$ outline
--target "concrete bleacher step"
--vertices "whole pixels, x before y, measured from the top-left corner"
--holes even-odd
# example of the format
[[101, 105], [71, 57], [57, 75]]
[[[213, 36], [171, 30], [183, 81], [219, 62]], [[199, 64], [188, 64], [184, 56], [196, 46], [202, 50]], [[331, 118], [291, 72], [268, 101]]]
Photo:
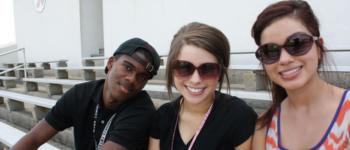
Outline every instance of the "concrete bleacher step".
[[108, 59], [110, 57], [99, 56], [95, 56], [93, 57], [86, 57], [82, 58], [82, 62], [84, 66], [105, 66], [104, 63], [104, 61]]
[[[60, 79], [50, 78], [24, 78], [23, 81], [38, 82], [38, 91], [33, 91], [21, 92], [28, 94], [36, 96], [47, 97], [54, 99], [59, 99], [63, 93], [67, 90], [72, 86], [79, 83], [87, 82], [89, 81], [83, 80]], [[258, 109], [266, 109], [271, 102], [271, 98], [270, 94], [266, 91], [250, 91], [239, 89], [231, 88], [230, 94], [238, 97], [248, 101], [251, 106]], [[174, 97], [172, 98], [169, 98], [165, 84], [165, 81], [161, 80], [150, 80], [146, 85], [144, 89], [149, 93], [152, 99], [169, 100], [173, 99], [173, 98], [179, 96], [179, 93], [173, 88]], [[50, 89], [46, 85], [50, 86], [50, 84], [62, 84], [62, 92], [56, 93], [56, 95], [49, 94], [45, 96], [44, 92], [48, 93]], [[226, 92], [226, 88], [224, 86], [221, 92]], [[27, 91], [25, 90], [19, 90], [15, 87], [14, 90], [21, 91]], [[19, 86], [21, 85], [16, 85]]]
[[156, 109], [157, 108], [158, 108], [162, 105], [166, 103], [171, 102], [171, 100], [158, 99], [152, 98], [152, 101]]
[[[244, 69], [246, 70], [238, 69], [229, 69], [229, 78], [231, 82], [230, 86], [233, 88], [239, 89], [250, 90], [252, 91], [257, 90], [266, 90], [264, 80], [263, 81], [261, 70], [251, 69]], [[73, 79], [92, 80], [105, 78], [104, 67], [105, 66], [92, 66], [88, 65], [90, 66], [70, 67], [59, 67], [51, 68], [51, 70], [54, 70], [55, 74], [55, 78], [64, 79], [69, 79], [67, 78]], [[154, 76], [150, 83], [161, 84], [165, 84], [165, 67], [161, 66], [156, 76]]]
[[32, 104], [38, 106], [44, 107], [47, 108], [51, 108], [56, 102], [56, 100], [40, 97], [28, 95], [23, 94], [19, 93], [13, 92], [8, 91], [0, 90], [0, 96], [4, 98], [11, 99], [8, 101], [13, 100], [20, 102]]
[[[148, 84], [162, 85], [166, 85], [166, 80], [154, 79], [152, 79], [148, 81]], [[230, 88], [237, 89], [243, 89], [245, 88], [244, 84], [230, 84]], [[222, 88], [226, 88], [227, 87], [226, 84], [223, 84]]]
[[[8, 118], [10, 120], [17, 120], [20, 121], [16, 123], [23, 125], [25, 129], [26, 128], [31, 128], [34, 123], [40, 121], [55, 104], [56, 100], [41, 97], [33, 96], [15, 92], [0, 90], [0, 103], [6, 104], [5, 105], [6, 110], [2, 110], [9, 115], [5, 116], [4, 117], [4, 118]], [[18, 119], [19, 118], [24, 118], [27, 116], [19, 115], [14, 115], [18, 117], [10, 117], [9, 114], [13, 112], [13, 114], [14, 114], [21, 111], [23, 112], [27, 112], [31, 113], [30, 118], [34, 118], [23, 122]]]
[[[270, 94], [266, 91], [249, 91], [236, 89], [232, 89], [229, 91], [231, 95], [236, 96], [243, 99], [260, 100], [267, 101], [271, 101], [271, 99]], [[144, 88], [144, 90], [154, 93], [156, 92], [160, 93], [160, 96], [164, 95], [164, 93], [167, 94], [167, 91], [166, 87], [165, 85], [147, 84]], [[158, 97], [156, 98], [163, 99], [168, 99], [168, 97], [166, 94], [166, 97]], [[173, 93], [178, 94], [178, 92], [174, 87], [173, 89]], [[227, 93], [225, 89], [222, 89], [222, 92]]]
[[[25, 135], [25, 132], [22, 131], [8, 124], [3, 121], [0, 121], [0, 132], [1, 130], [0, 138], [0, 142], [4, 144], [4, 145], [8, 147], [12, 147], [19, 139]], [[48, 143], [46, 143], [39, 147], [39, 150], [58, 150], [60, 149]]]
[[[16, 87], [15, 88], [11, 88], [7, 89], [3, 87], [0, 87], [0, 90], [9, 91], [19, 93], [26, 94], [28, 95], [40, 97], [54, 99], [54, 100], [58, 100], [62, 95], [63, 94], [58, 95], [54, 95], [50, 96], [46, 93], [48, 93], [48, 89], [47, 85], [39, 83], [38, 86], [38, 90], [36, 91], [26, 91], [25, 85], [17, 83]], [[72, 87], [73, 86], [63, 86], [63, 93], [64, 93]]]
[[17, 77], [4, 76], [0, 76], [0, 87], [11, 88], [17, 87], [16, 86], [16, 81], [18, 80]]
[[75, 85], [77, 84], [87, 82], [83, 80], [78, 80], [66, 79], [62, 79], [46, 78], [23, 78], [22, 80], [27, 82], [31, 82], [46, 83], [53, 84], [70, 85]]
[[[270, 97], [267, 91], [249, 91], [233, 89], [230, 94], [238, 97], [241, 98], [247, 102], [247, 104], [251, 106], [259, 113], [267, 109], [271, 103]], [[169, 98], [168, 94], [165, 88], [165, 85], [159, 85], [147, 84], [145, 88], [145, 90], [147, 90], [151, 97], [153, 102], [157, 109], [160, 105], [169, 102], [176, 97], [180, 95], [178, 93], [175, 89], [174, 93], [173, 98]], [[32, 95], [34, 96], [45, 97], [53, 99], [58, 100], [62, 95], [47, 96], [47, 87], [45, 86], [39, 86], [39, 91], [37, 91], [27, 92], [26, 94]], [[64, 92], [69, 89], [70, 88], [66, 88], [65, 87]], [[222, 91], [224, 92], [227, 90], [223, 89]], [[22, 90], [24, 89], [20, 90], [18, 91], [24, 91]]]
[[104, 74], [104, 67], [102, 66], [84, 66], [80, 67], [59, 67], [53, 68], [51, 69], [56, 70], [56, 78], [62, 79], [66, 79], [71, 77], [75, 78], [79, 78], [85, 80], [92, 80], [99, 79], [101, 75], [102, 77]]
[[[271, 98], [270, 94], [266, 91], [248, 91], [236, 89], [231, 89], [230, 94], [232, 95], [240, 98], [247, 102], [247, 104], [253, 108], [259, 114], [265, 111], [271, 104]], [[144, 88], [149, 94], [151, 96], [152, 100], [156, 99], [158, 103], [159, 104], [163, 104], [170, 101], [179, 96], [179, 94], [174, 88], [173, 91], [173, 98], [169, 98], [165, 85], [155, 85], [147, 84]], [[225, 89], [222, 89], [222, 92], [227, 93]]]
[[25, 91], [29, 92], [34, 91], [38, 91], [38, 84], [44, 84], [48, 85], [47, 90], [48, 88], [48, 93], [47, 93], [50, 97], [54, 95], [60, 95], [64, 93], [63, 87], [64, 85], [69, 86], [74, 86], [74, 85], [86, 82], [88, 81], [82, 80], [63, 79], [47, 78], [24, 78], [22, 79], [25, 83]]
[[[0, 118], [4, 119], [17, 125], [29, 130], [38, 122], [45, 117], [48, 112], [57, 101], [56, 99], [47, 98], [41, 97], [20, 93], [14, 91], [10, 91], [0, 90]], [[53, 139], [53, 140], [58, 142], [63, 140], [63, 144], [69, 147], [74, 147], [73, 136], [72, 130], [70, 129], [64, 131], [57, 134]]]
[[[66, 85], [70, 85], [72, 86], [76, 84], [87, 82], [86, 80], [79, 80], [63, 79], [43, 78], [23, 78], [23, 81], [30, 82], [44, 83], [51, 84]], [[256, 99], [267, 100], [271, 100], [271, 98], [269, 96], [266, 91], [250, 91], [235, 89], [232, 87], [231, 91], [229, 92], [239, 94], [235, 96], [250, 99]], [[159, 80], [150, 80], [150, 82], [145, 86], [145, 90], [150, 91], [162, 92], [166, 92], [165, 83], [165, 81]], [[164, 96], [163, 98], [160, 99], [164, 99]], [[225, 91], [224, 88], [223, 91]]]
[[[230, 88], [232, 89], [229, 92], [231, 95], [236, 96], [245, 100], [253, 100], [255, 101], [251, 103], [253, 108], [265, 109], [268, 107], [263, 107], [261, 106], [266, 106], [265, 102], [266, 103], [270, 104], [271, 98], [270, 94], [266, 91], [260, 90], [262, 91], [250, 91], [239, 89]], [[61, 79], [39, 78], [24, 78], [23, 81], [34, 82], [49, 84], [49, 97], [53, 97], [51, 96], [57, 94], [61, 95], [63, 93], [62, 86], [58, 87], [61, 89], [56, 89], [57, 91], [52, 92], [50, 86], [55, 85], [53, 86], [64, 85], [68, 85], [72, 86], [79, 83], [89, 82], [85, 80], [79, 80]], [[167, 91], [166, 86], [163, 81], [159, 80], [152, 80], [152, 82], [147, 83], [145, 87], [144, 88], [150, 95], [152, 99], [170, 100], [173, 98], [169, 98]], [[179, 94], [175, 88], [173, 88], [174, 97], [180, 96], [179, 95]], [[225, 88], [224, 89], [223, 87], [222, 92], [227, 92]]]
[[[20, 124], [25, 124], [20, 122], [23, 120], [27, 120], [27, 122], [32, 120], [27, 118], [35, 118], [34, 121], [37, 121], [44, 116], [43, 113], [39, 114], [34, 114], [38, 112], [40, 113], [42, 110], [40, 109], [28, 111], [20, 110], [23, 108], [22, 103], [27, 103], [32, 104], [34, 108], [39, 107], [47, 108], [44, 112], [51, 108], [56, 102], [56, 101], [61, 95], [56, 95], [55, 94], [56, 98], [47, 95], [48, 89], [47, 84], [58, 84], [62, 85], [62, 94], [72, 86], [79, 83], [88, 82], [84, 80], [55, 79], [51, 78], [25, 78], [24, 81], [27, 82], [38, 82], [38, 91], [25, 91], [26, 86], [20, 85], [16, 88], [4, 89], [0, 88], [0, 97], [7, 97], [7, 99], [2, 100], [7, 106], [5, 107], [12, 107], [14, 111], [11, 112], [12, 115], [17, 116], [17, 120], [14, 121]], [[247, 101], [248, 104], [253, 106], [254, 109], [259, 113], [265, 110], [271, 101], [271, 99], [267, 91], [247, 91], [235, 89], [231, 89], [230, 94], [241, 98]], [[158, 84], [153, 82], [149, 82], [144, 89], [149, 92], [154, 103], [157, 108], [165, 103], [170, 102], [170, 98], [168, 96], [165, 84]], [[65, 141], [65, 135], [59, 137], [63, 141]], [[174, 89], [174, 96], [179, 93]], [[31, 101], [35, 99], [42, 102], [40, 104], [36, 101]], [[16, 94], [9, 94], [11, 91]], [[48, 100], [50, 100], [50, 104], [47, 104]], [[35, 123], [28, 123], [33, 125]], [[12, 101], [9, 104], [8, 101]], [[225, 92], [224, 88], [222, 91]], [[28, 100], [21, 100], [26, 99]]]

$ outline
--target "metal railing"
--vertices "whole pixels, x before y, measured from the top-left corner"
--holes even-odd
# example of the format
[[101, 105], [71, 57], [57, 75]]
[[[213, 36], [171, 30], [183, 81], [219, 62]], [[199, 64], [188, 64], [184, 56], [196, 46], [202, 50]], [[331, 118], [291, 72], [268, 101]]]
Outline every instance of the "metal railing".
[[[333, 53], [346, 52], [350, 52], [350, 49], [335, 49], [331, 50], [325, 50], [325, 52], [329, 53]], [[231, 55], [246, 54], [250, 54], [255, 55], [255, 51], [251, 51], [245, 52], [241, 51], [243, 52], [230, 52]], [[163, 55], [166, 56], [168, 55]]]
[[[230, 67], [230, 68], [234, 68], [237, 69], [237, 68], [245, 70], [261, 70], [262, 68], [257, 65], [235, 65], [231, 64]], [[350, 66], [341, 66], [337, 65], [339, 66], [324, 66], [327, 68], [332, 68], [328, 71], [341, 71], [350, 72]], [[252, 57], [256, 58], [255, 57], [255, 51], [249, 51], [247, 52], [242, 51], [238, 52], [230, 52], [230, 54], [231, 56], [236, 55], [253, 55]], [[329, 53], [349, 53], [350, 51], [350, 49], [333, 49], [331, 50], [327, 50], [324, 52]], [[163, 68], [165, 68], [165, 63], [167, 59], [168, 55], [160, 55], [161, 59], [165, 60], [164, 61]], [[333, 59], [332, 56], [331, 59]]]
[[13, 71], [22, 67], [24, 68], [24, 76], [26, 79], [27, 75], [27, 63], [26, 59], [25, 48], [20, 48], [18, 49], [10, 50], [6, 52], [2, 53], [0, 53], [0, 56], [2, 56], [18, 52], [22, 51], [23, 53], [23, 65], [19, 65], [15, 66], [12, 68], [8, 68], [7, 70], [0, 72], [0, 75], [4, 74], [8, 72]]

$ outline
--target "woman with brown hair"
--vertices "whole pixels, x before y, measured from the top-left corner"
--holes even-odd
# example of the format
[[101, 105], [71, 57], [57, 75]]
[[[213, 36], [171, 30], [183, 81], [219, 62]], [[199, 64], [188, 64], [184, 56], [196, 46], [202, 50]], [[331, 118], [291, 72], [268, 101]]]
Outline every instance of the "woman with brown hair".
[[251, 137], [255, 129], [255, 123], [257, 116], [253, 109], [240, 99], [220, 92], [225, 77], [228, 85], [227, 69], [229, 65], [230, 49], [228, 41], [226, 37], [222, 32], [215, 28], [205, 24], [194, 22], [182, 27], [175, 35], [172, 41], [167, 64], [167, 86], [169, 95], [173, 95], [171, 89], [174, 85], [181, 95], [173, 101], [164, 105], [159, 108], [154, 121], [155, 123], [151, 135], [149, 146], [149, 150], [223, 150], [242, 149], [246, 150], [251, 148]]
[[289, 0], [275, 3], [269, 6], [262, 11], [258, 17], [252, 28], [252, 35], [256, 43], [259, 47], [256, 52], [256, 56], [262, 64], [265, 73], [272, 93], [272, 106], [257, 120], [257, 129], [254, 134], [253, 143], [253, 149], [261, 150], [264, 149], [350, 149], [349, 143], [350, 111], [350, 93], [346, 90], [332, 85], [321, 79], [318, 70], [322, 67], [326, 53], [323, 44], [323, 40], [320, 35], [318, 20], [307, 2], [300, 0]]

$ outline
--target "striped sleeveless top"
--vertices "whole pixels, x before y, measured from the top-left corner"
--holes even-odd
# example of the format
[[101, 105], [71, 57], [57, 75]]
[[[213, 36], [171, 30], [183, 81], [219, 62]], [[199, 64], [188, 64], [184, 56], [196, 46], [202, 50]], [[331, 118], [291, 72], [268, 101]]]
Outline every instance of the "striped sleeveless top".
[[[350, 150], [350, 145], [349, 143], [350, 139], [350, 92], [345, 91], [342, 97], [342, 99], [338, 107], [335, 115], [333, 119], [326, 132], [319, 143], [309, 150]], [[280, 115], [280, 108], [274, 114], [270, 125], [267, 131], [266, 140], [265, 139], [266, 150], [288, 150], [284, 148], [280, 142], [280, 121], [279, 123]]]

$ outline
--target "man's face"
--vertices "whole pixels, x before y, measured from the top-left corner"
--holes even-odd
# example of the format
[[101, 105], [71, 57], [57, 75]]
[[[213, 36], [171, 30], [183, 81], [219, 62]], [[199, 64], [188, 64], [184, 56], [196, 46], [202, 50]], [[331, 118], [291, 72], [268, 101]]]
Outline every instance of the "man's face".
[[148, 62], [148, 61], [141, 53], [135, 52], [132, 57], [126, 55], [122, 55], [117, 58], [111, 57], [108, 61], [108, 70], [106, 79], [105, 83], [106, 85], [103, 92], [107, 94], [107, 97], [103, 97], [108, 100], [106, 101], [113, 102], [121, 102], [128, 99], [128, 98], [132, 97], [141, 91], [147, 82], [151, 77], [150, 73], [146, 72], [145, 65], [134, 59], [134, 55], [138, 55], [136, 56], [143, 61]]

